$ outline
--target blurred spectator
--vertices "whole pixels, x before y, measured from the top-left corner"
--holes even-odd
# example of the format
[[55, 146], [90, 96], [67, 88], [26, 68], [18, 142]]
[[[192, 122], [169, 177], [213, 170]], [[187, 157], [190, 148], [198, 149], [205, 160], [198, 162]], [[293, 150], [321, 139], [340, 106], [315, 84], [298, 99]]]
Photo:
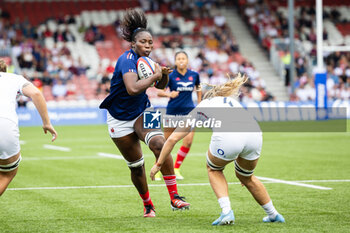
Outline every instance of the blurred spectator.
[[59, 79], [55, 79], [55, 82], [52, 89], [52, 94], [57, 100], [61, 100], [62, 98], [66, 96], [68, 91], [66, 85], [64, 85], [62, 81]]
[[226, 25], [226, 20], [225, 16], [222, 15], [221, 12], [217, 12], [219, 13], [216, 16], [215, 14], [214, 20], [214, 24], [219, 27], [222, 28], [224, 28]]
[[48, 86], [52, 85], [53, 81], [52, 78], [47, 70], [46, 69], [43, 73], [43, 75], [41, 79], [43, 83], [43, 85], [48, 85]]
[[76, 90], [77, 88], [73, 81], [72, 80], [68, 80], [66, 84], [66, 88], [67, 92], [66, 95], [69, 97], [71, 97], [71, 99], [74, 99], [76, 94]]
[[43, 89], [43, 83], [41, 79], [39, 79], [38, 74], [39, 73], [34, 73], [34, 77], [30, 79], [32, 80], [31, 81], [35, 87], [36, 86], [41, 92]]

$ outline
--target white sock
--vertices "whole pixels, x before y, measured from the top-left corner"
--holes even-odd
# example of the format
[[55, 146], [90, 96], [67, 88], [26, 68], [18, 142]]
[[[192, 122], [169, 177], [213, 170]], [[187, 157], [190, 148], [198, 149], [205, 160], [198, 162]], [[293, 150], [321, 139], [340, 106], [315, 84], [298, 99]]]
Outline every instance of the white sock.
[[262, 207], [265, 211], [267, 215], [268, 215], [270, 219], [275, 219], [278, 213], [274, 206], [273, 205], [271, 199], [270, 202], [266, 203], [268, 204], [262, 205]]
[[223, 197], [218, 199], [219, 204], [222, 209], [222, 213], [224, 214], [228, 214], [230, 212], [231, 208], [229, 197]]

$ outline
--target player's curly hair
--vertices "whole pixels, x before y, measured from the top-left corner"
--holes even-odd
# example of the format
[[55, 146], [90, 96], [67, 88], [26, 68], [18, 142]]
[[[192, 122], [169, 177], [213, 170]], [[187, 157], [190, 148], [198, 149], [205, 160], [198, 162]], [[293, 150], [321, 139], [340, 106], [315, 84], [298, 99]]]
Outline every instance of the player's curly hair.
[[217, 85], [205, 84], [214, 88], [205, 93], [205, 94], [202, 99], [206, 99], [211, 98], [217, 96], [227, 97], [232, 96], [238, 96], [240, 93], [240, 88], [248, 79], [249, 78], [245, 75], [241, 75], [239, 72], [232, 80], [230, 77], [229, 81], [221, 85], [215, 86]]
[[147, 27], [147, 19], [143, 11], [133, 9], [129, 8], [131, 9], [127, 9], [122, 21], [121, 25], [122, 35], [123, 39], [129, 42], [135, 41], [135, 36], [140, 32], [145, 31], [150, 32], [146, 29]]
[[0, 59], [0, 72], [6, 72], [7, 70], [7, 66], [4, 60]]

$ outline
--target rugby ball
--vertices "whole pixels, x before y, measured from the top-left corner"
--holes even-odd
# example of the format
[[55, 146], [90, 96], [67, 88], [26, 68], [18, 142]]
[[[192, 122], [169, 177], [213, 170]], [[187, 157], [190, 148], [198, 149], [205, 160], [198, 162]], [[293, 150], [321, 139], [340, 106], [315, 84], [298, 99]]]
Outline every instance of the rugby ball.
[[155, 71], [155, 62], [151, 59], [148, 57], [140, 57], [137, 62], [137, 70], [139, 79], [146, 79], [153, 75]]

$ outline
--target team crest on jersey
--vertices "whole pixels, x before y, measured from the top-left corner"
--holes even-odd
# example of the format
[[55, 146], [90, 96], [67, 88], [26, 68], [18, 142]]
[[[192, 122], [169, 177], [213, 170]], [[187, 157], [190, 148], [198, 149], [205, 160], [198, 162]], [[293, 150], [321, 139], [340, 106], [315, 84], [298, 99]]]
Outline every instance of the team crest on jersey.
[[193, 88], [195, 87], [191, 86], [192, 84], [192, 82], [178, 82], [177, 84], [179, 85], [176, 90], [177, 91], [193, 91]]
[[188, 79], [191, 81], [193, 81], [193, 77], [191, 75]]
[[143, 127], [146, 129], [160, 129], [161, 127], [161, 114], [158, 109], [157, 111], [146, 111], [144, 112], [143, 123]]
[[174, 80], [179, 81], [180, 81], [180, 78], [178, 77]]

